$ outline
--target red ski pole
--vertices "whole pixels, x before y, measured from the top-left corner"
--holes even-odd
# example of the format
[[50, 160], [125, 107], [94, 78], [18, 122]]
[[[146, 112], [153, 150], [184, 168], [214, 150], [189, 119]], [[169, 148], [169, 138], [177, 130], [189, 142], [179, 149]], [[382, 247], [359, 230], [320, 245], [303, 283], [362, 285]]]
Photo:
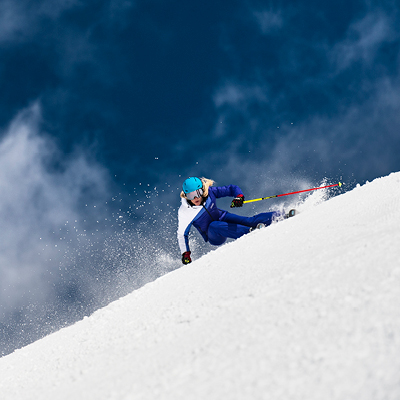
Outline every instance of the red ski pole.
[[287, 193], [270, 196], [256, 199], [247, 200], [242, 203], [247, 203], [264, 200], [273, 198], [285, 196], [300, 193], [317, 190], [320, 189], [328, 188], [337, 186], [341, 187], [342, 185], [341, 181], [340, 183], [325, 186], [321, 187], [314, 188], [303, 190]]

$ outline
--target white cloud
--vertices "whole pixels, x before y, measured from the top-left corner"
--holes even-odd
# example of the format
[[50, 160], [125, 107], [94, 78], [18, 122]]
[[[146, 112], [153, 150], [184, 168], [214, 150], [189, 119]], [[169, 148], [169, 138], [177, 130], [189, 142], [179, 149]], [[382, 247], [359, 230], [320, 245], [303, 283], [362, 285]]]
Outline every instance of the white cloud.
[[284, 25], [284, 21], [281, 12], [276, 12], [269, 10], [264, 10], [262, 11], [258, 11], [254, 12], [254, 17], [255, 17], [261, 31], [265, 35], [273, 33], [276, 31], [281, 29]]
[[246, 85], [228, 81], [221, 85], [215, 92], [213, 96], [213, 100], [216, 107], [220, 108], [224, 106], [228, 106], [236, 108], [246, 108], [249, 103], [254, 102], [268, 102], [267, 92], [267, 88], [256, 85]]
[[[41, 24], [44, 19], [55, 21], [66, 11], [80, 8], [85, 6], [85, 2], [81, 0], [60, 0], [56, 2], [49, 0], [41, 0], [37, 1], [32, 5], [30, 1], [22, 0], [17, 2], [12, 0], [0, 0], [0, 42], [29, 41], [41, 28]], [[96, 23], [124, 24], [126, 20], [126, 13], [135, 6], [135, 1], [131, 0], [109, 0], [109, 2], [104, 4], [104, 13]], [[59, 29], [58, 34], [62, 33]]]
[[349, 28], [345, 39], [334, 46], [330, 52], [329, 56], [331, 61], [339, 72], [350, 67], [354, 63], [360, 61], [369, 65], [374, 60], [378, 50], [385, 43], [391, 42], [399, 38], [398, 30], [393, 25], [394, 21], [386, 14], [379, 12], [372, 12], [352, 24]]
[[20, 4], [14, 1], [10, 0], [2, 0], [0, 3], [0, 43], [15, 40], [17, 36], [23, 32], [27, 24], [26, 17], [22, 11], [21, 12]]
[[33, 6], [28, 2], [21, 1], [17, 2], [10, 0], [0, 0], [0, 43], [5, 42], [17, 42], [29, 40], [32, 35], [35, 34], [40, 27], [41, 18], [49, 18], [55, 20], [66, 10], [70, 9], [80, 4], [80, 0], [67, 0], [54, 2], [47, 0], [36, 2]]
[[[59, 232], [65, 231], [67, 222], [75, 222], [76, 228], [80, 227], [83, 219], [88, 218], [93, 211], [83, 211], [85, 203], [94, 204], [105, 203], [109, 196], [108, 191], [109, 178], [106, 169], [90, 160], [90, 156], [81, 150], [76, 150], [74, 154], [66, 158], [59, 152], [53, 140], [40, 132], [40, 105], [36, 103], [18, 115], [3, 134], [0, 143], [0, 223], [0, 298], [3, 306], [21, 302], [26, 289], [34, 286], [37, 294], [46, 297], [47, 291], [53, 287], [46, 282], [41, 282], [44, 273], [49, 267], [57, 269], [64, 256], [64, 252], [68, 243], [61, 236], [66, 235]], [[36, 290], [39, 285], [43, 290]]]

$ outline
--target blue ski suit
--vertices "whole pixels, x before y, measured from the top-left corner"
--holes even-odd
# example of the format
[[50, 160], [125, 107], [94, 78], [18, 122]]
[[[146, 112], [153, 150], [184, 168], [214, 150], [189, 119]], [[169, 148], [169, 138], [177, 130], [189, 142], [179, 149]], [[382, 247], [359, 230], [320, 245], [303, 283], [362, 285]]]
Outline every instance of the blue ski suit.
[[178, 212], [178, 227], [177, 236], [180, 249], [182, 254], [187, 251], [190, 251], [188, 236], [192, 225], [197, 229], [205, 241], [217, 246], [223, 244], [227, 238], [231, 238], [236, 239], [249, 232], [250, 227], [255, 227], [260, 223], [267, 225], [271, 224], [273, 219], [282, 215], [280, 211], [261, 213], [251, 217], [246, 217], [233, 214], [218, 208], [216, 204], [216, 199], [223, 197], [235, 197], [240, 194], [243, 194], [240, 188], [234, 185], [218, 187], [208, 187], [208, 195], [200, 206], [195, 206], [186, 199], [182, 198], [181, 205]]

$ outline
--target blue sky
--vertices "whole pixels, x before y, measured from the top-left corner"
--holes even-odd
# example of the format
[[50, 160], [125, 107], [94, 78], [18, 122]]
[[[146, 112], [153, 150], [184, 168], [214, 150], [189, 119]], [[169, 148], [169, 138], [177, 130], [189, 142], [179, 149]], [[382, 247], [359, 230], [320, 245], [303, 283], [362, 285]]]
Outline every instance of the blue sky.
[[[239, 184], [249, 199], [317, 185], [325, 178], [333, 182], [341, 179], [349, 186], [400, 170], [400, 5], [395, 1], [286, 2], [282, 1], [190, 1], [128, 0], [88, 1], [22, 1], [0, 0], [0, 189], [0, 219], [3, 229], [0, 251], [3, 313], [2, 326], [14, 344], [31, 307], [31, 316], [42, 313], [51, 326], [57, 313], [70, 322], [68, 315], [80, 315], [76, 307], [95, 307], [116, 296], [124, 278], [106, 285], [118, 264], [126, 266], [121, 276], [132, 276], [130, 256], [120, 254], [135, 254], [135, 269], [145, 270], [150, 263], [141, 260], [158, 256], [168, 265], [175, 256], [174, 230], [178, 188], [186, 176], [201, 175], [215, 179], [219, 184]], [[40, 311], [57, 297], [60, 307], [49, 316]], [[137, 285], [161, 272], [136, 280]], [[19, 318], [19, 329], [9, 326]], [[38, 317], [41, 327], [45, 318]]]
[[[1, 77], [2, 88], [0, 126], [6, 127], [19, 111], [35, 102], [40, 102], [43, 122], [42, 130], [57, 139], [58, 146], [67, 154], [77, 146], [90, 147], [98, 161], [122, 182], [132, 185], [141, 179], [153, 184], [180, 174], [193, 175], [199, 161], [202, 174], [217, 175], [218, 180], [235, 178], [235, 174], [223, 167], [230, 161], [259, 164], [267, 171], [278, 144], [288, 145], [287, 156], [293, 158], [291, 146], [295, 139], [299, 148], [293, 161], [282, 165], [277, 175], [298, 173], [312, 177], [344, 175], [364, 180], [398, 168], [399, 157], [387, 150], [399, 144], [395, 128], [398, 99], [399, 41], [398, 7], [395, 2], [346, 1], [334, 3], [308, 2], [299, 5], [288, 2], [217, 2], [107, 1], [83, 2], [70, 0], [61, 2], [55, 7], [51, 1], [21, 2], [2, 1], [2, 25], [0, 29]], [[376, 156], [376, 150], [386, 153], [384, 165]], [[380, 143], [371, 143], [379, 136], [388, 138]], [[331, 143], [329, 152], [321, 143]], [[349, 146], [358, 153], [349, 152]]]

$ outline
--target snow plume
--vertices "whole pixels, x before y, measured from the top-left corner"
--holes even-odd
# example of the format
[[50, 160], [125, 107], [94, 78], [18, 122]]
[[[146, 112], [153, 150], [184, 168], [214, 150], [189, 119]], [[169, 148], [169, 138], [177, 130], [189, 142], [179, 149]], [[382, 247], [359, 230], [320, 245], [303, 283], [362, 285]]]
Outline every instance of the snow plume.
[[19, 113], [6, 130], [1, 132], [0, 151], [0, 302], [0, 342], [1, 354], [5, 354], [17, 347], [26, 344], [63, 325], [74, 321], [116, 298], [176, 267], [169, 253], [171, 247], [159, 232], [168, 233], [168, 238], [175, 237], [166, 229], [173, 229], [177, 225], [171, 222], [172, 214], [152, 205], [157, 195], [152, 191], [144, 201], [141, 191], [130, 196], [124, 193], [112, 196], [114, 188], [107, 170], [97, 163], [89, 150], [77, 149], [68, 156], [61, 154], [53, 140], [40, 131], [41, 121], [40, 105], [36, 103], [29, 108]]

